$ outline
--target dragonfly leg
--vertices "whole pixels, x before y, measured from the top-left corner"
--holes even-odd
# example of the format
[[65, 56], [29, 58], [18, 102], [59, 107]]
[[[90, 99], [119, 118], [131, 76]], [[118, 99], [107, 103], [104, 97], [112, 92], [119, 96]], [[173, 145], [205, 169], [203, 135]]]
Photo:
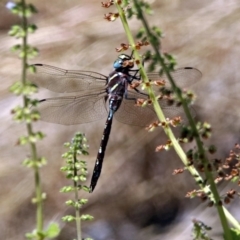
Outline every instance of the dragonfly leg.
[[[128, 74], [131, 76], [131, 79], [132, 77], [131, 82], [133, 79], [137, 80], [141, 80], [141, 76], [137, 77], [136, 75], [138, 74], [139, 70], [140, 69], [136, 69], [132, 70], [129, 70], [129, 72], [135, 72], [135, 74], [133, 75]], [[143, 59], [142, 64], [144, 66], [145, 59]]]
[[[124, 96], [125, 99], [130, 100], [135, 100], [133, 101], [137, 102], [137, 98], [134, 98], [128, 97], [128, 91], [125, 91]], [[136, 92], [143, 95], [148, 97], [148, 94], [146, 94], [140, 91], [136, 88], [133, 88]]]
[[141, 76], [137, 77], [136, 75], [138, 74], [139, 69], [135, 69], [137, 70], [130, 70], [128, 71], [133, 71], [136, 73], [133, 75], [129, 74], [129, 75], [131, 78], [130, 82], [131, 82], [135, 79], [136, 80], [141, 80]]
[[138, 69], [130, 69], [127, 71], [132, 72], [138, 72], [140, 70]]
[[148, 96], [148, 94], [142, 92], [138, 89], [137, 88], [133, 88], [136, 92], [143, 95]]
[[135, 88], [133, 88], [136, 92], [145, 96], [149, 97], [149, 95], [140, 91], [139, 89]]

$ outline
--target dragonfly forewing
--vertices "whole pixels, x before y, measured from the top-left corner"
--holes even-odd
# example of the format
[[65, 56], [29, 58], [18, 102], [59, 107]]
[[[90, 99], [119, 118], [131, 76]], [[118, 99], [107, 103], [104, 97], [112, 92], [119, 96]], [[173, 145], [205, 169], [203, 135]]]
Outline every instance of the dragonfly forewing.
[[52, 66], [43, 64], [35, 64], [36, 73], [29, 75], [29, 80], [39, 86], [50, 90], [54, 92], [64, 93], [65, 92], [67, 93], [83, 91], [92, 90], [100, 91], [106, 87], [107, 81], [107, 77], [99, 73], [94, 72], [90, 71], [82, 71], [66, 70]]

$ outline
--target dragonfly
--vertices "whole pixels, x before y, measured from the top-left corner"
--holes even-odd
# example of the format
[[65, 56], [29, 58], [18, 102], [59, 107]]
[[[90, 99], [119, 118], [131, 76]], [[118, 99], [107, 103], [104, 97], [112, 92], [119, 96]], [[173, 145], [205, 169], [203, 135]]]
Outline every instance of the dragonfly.
[[[106, 118], [105, 126], [97, 155], [89, 189], [92, 193], [96, 186], [101, 173], [103, 161], [111, 130], [113, 117], [119, 121], [126, 124], [144, 127], [157, 120], [156, 115], [152, 106], [148, 105], [144, 107], [136, 107], [136, 103], [137, 99], [149, 99], [148, 94], [144, 91], [139, 89], [136, 82], [140, 82], [139, 69], [134, 69], [134, 62], [132, 56], [125, 54], [120, 54], [113, 64], [114, 70], [107, 76], [97, 72], [81, 70], [66, 70], [44, 64], [33, 64], [37, 72], [31, 76], [30, 81], [41, 87], [45, 88], [58, 93], [76, 93], [72, 96], [65, 96], [40, 100], [37, 108], [43, 121], [67, 125], [79, 124], [91, 122], [104, 118]], [[202, 74], [198, 69], [189, 67], [177, 69], [171, 73], [173, 77], [179, 87], [185, 87], [196, 82], [200, 79]], [[166, 100], [162, 99], [158, 101], [163, 110], [166, 117], [170, 118], [178, 116], [184, 116], [182, 108], [175, 106], [170, 106]], [[159, 76], [159, 73], [153, 72], [148, 74], [148, 78], [152, 81], [161, 79], [166, 81], [165, 87], [170, 89], [170, 85], [165, 75]], [[155, 88], [157, 92], [159, 87]]]

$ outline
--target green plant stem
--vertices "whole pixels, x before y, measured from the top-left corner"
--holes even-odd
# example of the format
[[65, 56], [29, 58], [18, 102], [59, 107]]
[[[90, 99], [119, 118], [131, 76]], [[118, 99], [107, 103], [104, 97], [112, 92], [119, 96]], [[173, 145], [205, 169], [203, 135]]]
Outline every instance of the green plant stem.
[[[37, 203], [36, 219], [37, 229], [38, 233], [43, 231], [43, 207], [42, 194], [40, 177], [38, 163], [37, 151], [36, 146], [34, 143], [30, 143], [31, 156], [32, 158], [35, 162], [34, 169], [35, 187], [35, 191]], [[27, 66], [27, 26], [26, 9], [26, 5], [25, 0], [22, 0], [23, 12], [22, 20], [22, 24], [25, 34], [23, 38], [23, 48], [24, 54], [22, 62], [22, 82], [24, 86], [26, 84]], [[32, 127], [31, 123], [27, 123], [27, 130], [28, 136], [34, 135], [33, 134]], [[29, 106], [28, 105], [27, 96], [23, 95], [23, 102], [24, 108], [28, 108]], [[44, 239], [42, 238], [41, 234], [37, 236], [39, 240]]]
[[[78, 240], [82, 240], [81, 233], [81, 222], [80, 209], [79, 207], [75, 207], [75, 216], [76, 222], [77, 234], [77, 238]], [[75, 148], [73, 157], [74, 161], [74, 176], [75, 176], [79, 175], [76, 173], [78, 172], [76, 167], [77, 161], [77, 157], [76, 150]], [[79, 201], [77, 181], [74, 180], [74, 184], [75, 198], [75, 202], [77, 203]]]
[[[203, 185], [203, 181], [201, 177], [195, 168], [191, 166], [189, 167], [188, 165], [187, 158], [184, 152], [175, 137], [170, 128], [169, 126], [168, 128], [164, 128], [164, 131], [171, 141], [175, 150], [183, 162], [190, 172], [194, 177], [196, 181], [199, 185], [201, 189], [205, 191], [205, 193], [209, 194], [209, 187]], [[124, 28], [129, 41], [133, 49], [135, 59], [140, 59], [140, 58], [135, 48], [135, 44], [130, 30], [124, 13], [121, 7], [118, 4], [115, 0], [115, 4], [117, 8]], [[224, 230], [227, 229], [226, 236], [230, 236], [228, 225], [224, 213], [227, 214], [228, 218], [236, 228], [240, 227], [238, 223], [232, 215], [224, 208], [223, 208], [217, 204], [217, 206], [220, 217]], [[153, 103], [154, 108], [158, 117], [159, 117], [160, 121], [166, 121], [164, 115], [154, 94], [150, 86], [148, 89], [149, 95]], [[145, 71], [141, 63], [139, 64], [140, 72], [141, 74], [144, 82], [147, 83], [149, 82]], [[210, 191], [211, 195], [210, 198], [214, 200], [216, 195], [214, 193], [216, 193], [217, 191], [215, 184], [214, 183], [213, 191], [213, 197], [211, 192]], [[139, 6], [136, 0], [134, 2], [139, 8]], [[187, 115], [188, 117], [190, 114], [189, 109]], [[216, 198], [220, 200], [218, 193], [217, 193], [218, 197]], [[192, 120], [193, 121], [189, 124], [194, 123], [192, 118]], [[202, 142], [196, 141], [198, 142], [198, 144]]]
[[[209, 188], [205, 186], [203, 186], [203, 180], [200, 175], [194, 167], [190, 166], [188, 166], [188, 163], [187, 158], [183, 150], [179, 144], [172, 131], [170, 127], [169, 126], [163, 128], [164, 131], [171, 141], [175, 150], [183, 162], [190, 172], [194, 177], [196, 181], [200, 184], [202, 189], [207, 193], [209, 192]], [[166, 119], [161, 108], [160, 107], [157, 99], [155, 96], [150, 84], [147, 84], [149, 81], [146, 73], [140, 61], [140, 64], [138, 65], [143, 81], [148, 85], [149, 85], [148, 90], [149, 95], [151, 99], [156, 113], [158, 117], [161, 122], [166, 122]], [[123, 25], [129, 42], [131, 45], [134, 52], [134, 56], [136, 60], [140, 60], [140, 57], [138, 53], [135, 48], [135, 43], [130, 30], [124, 13], [121, 7], [122, 6], [119, 6], [117, 2], [115, 3], [117, 8]]]
[[188, 119], [194, 135], [200, 155], [202, 156], [202, 162], [204, 166], [204, 171], [208, 180], [212, 194], [216, 204], [217, 209], [220, 219], [225, 235], [227, 239], [231, 240], [231, 235], [227, 220], [221, 203], [221, 199], [217, 190], [217, 188], [212, 174], [208, 169], [208, 165], [209, 161], [207, 157], [206, 156], [204, 148], [194, 121], [191, 115], [190, 111], [186, 102], [182, 95], [182, 94], [181, 90], [177, 87], [171, 75], [169, 70], [165, 64], [163, 59], [154, 40], [154, 35], [152, 34], [147, 22], [145, 18], [144, 17], [142, 10], [137, 0], [133, 0], [136, 7], [138, 14], [139, 17], [142, 22], [145, 29], [150, 42], [155, 52], [157, 59], [168, 78], [172, 86], [173, 90], [177, 95], [181, 102], [183, 106], [183, 108]]

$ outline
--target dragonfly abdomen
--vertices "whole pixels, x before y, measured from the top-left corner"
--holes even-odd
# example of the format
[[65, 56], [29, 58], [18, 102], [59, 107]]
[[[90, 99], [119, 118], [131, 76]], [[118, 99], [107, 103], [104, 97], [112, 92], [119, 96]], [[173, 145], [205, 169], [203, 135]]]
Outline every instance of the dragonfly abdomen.
[[111, 130], [113, 115], [113, 111], [111, 110], [110, 109], [108, 117], [106, 121], [104, 130], [97, 156], [93, 173], [90, 186], [90, 192], [94, 192], [93, 191], [97, 183], [99, 177], [100, 177], [103, 161], [105, 154], [106, 147], [109, 139], [109, 137]]

